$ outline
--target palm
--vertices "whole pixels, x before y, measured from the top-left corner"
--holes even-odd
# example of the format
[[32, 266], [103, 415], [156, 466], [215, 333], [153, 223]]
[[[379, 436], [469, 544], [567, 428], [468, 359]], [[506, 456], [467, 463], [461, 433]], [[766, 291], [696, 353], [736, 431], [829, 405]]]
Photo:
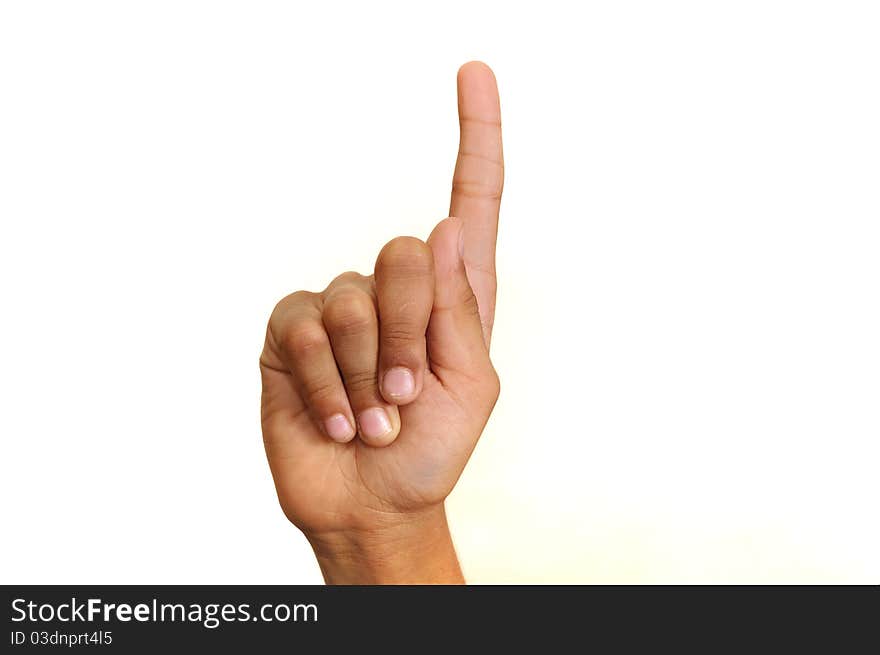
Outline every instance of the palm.
[[358, 438], [344, 445], [328, 440], [314, 424], [286, 373], [264, 369], [264, 383], [267, 387], [267, 398], [277, 399], [264, 408], [266, 450], [276, 479], [280, 481], [278, 495], [285, 513], [301, 527], [321, 531], [368, 521], [375, 512], [404, 512], [442, 500], [449, 492], [460, 474], [491, 409], [478, 395], [461, 383], [455, 395], [432, 373], [427, 374], [422, 392], [417, 400], [401, 409], [401, 433], [391, 445], [381, 448], [367, 446]]

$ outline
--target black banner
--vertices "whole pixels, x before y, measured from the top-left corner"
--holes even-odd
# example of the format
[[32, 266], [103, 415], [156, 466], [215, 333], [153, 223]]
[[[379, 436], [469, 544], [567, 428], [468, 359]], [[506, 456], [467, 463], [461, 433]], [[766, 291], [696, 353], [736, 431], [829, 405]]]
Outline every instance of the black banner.
[[698, 645], [710, 652], [718, 647], [735, 645], [756, 650], [782, 647], [784, 653], [797, 642], [838, 652], [862, 652], [876, 646], [880, 599], [879, 587], [643, 587], [505, 586], [433, 587], [201, 586], [0, 586], [6, 621], [4, 652], [92, 651], [129, 653], [184, 652], [295, 652], [302, 647], [319, 647], [324, 652], [337, 652], [344, 647], [408, 651], [442, 648], [466, 649], [476, 638], [493, 643], [538, 647], [547, 652], [576, 651], [600, 643], [624, 649], [631, 645]]

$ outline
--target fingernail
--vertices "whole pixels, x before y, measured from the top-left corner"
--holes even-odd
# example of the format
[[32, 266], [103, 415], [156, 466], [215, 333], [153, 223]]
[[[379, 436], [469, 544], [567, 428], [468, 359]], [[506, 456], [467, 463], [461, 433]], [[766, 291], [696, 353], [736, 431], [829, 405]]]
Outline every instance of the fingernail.
[[386, 395], [395, 398], [401, 398], [408, 397], [414, 393], [415, 389], [415, 382], [413, 374], [409, 369], [402, 367], [396, 367], [388, 370], [385, 374], [383, 380], [383, 390]]
[[358, 418], [360, 429], [363, 435], [370, 438], [379, 438], [391, 432], [392, 428], [389, 418], [385, 410], [379, 407], [375, 407], [366, 410], [361, 413]]
[[354, 434], [353, 428], [348, 419], [342, 413], [337, 413], [326, 419], [324, 424], [327, 435], [333, 440], [344, 443], [350, 440]]

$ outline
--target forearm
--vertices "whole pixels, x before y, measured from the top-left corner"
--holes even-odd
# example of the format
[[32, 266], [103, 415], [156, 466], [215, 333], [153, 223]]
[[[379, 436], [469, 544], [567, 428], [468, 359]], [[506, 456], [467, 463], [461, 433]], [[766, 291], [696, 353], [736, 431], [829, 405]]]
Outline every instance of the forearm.
[[397, 517], [367, 531], [339, 533], [317, 536], [308, 536], [327, 584], [464, 584], [463, 578], [449, 530], [444, 508], [441, 504], [416, 514]]

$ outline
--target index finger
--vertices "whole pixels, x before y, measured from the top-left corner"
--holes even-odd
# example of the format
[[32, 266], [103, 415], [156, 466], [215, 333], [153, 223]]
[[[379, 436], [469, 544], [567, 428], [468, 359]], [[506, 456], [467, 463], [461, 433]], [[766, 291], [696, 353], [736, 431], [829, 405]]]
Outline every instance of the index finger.
[[483, 62], [469, 62], [461, 67], [458, 73], [458, 104], [460, 128], [460, 142], [453, 180], [449, 215], [459, 217], [463, 222], [463, 255], [470, 282], [478, 302], [487, 342], [494, 319], [495, 293], [495, 249], [499, 212], [504, 179], [504, 170], [499, 97], [495, 77], [491, 69]]

